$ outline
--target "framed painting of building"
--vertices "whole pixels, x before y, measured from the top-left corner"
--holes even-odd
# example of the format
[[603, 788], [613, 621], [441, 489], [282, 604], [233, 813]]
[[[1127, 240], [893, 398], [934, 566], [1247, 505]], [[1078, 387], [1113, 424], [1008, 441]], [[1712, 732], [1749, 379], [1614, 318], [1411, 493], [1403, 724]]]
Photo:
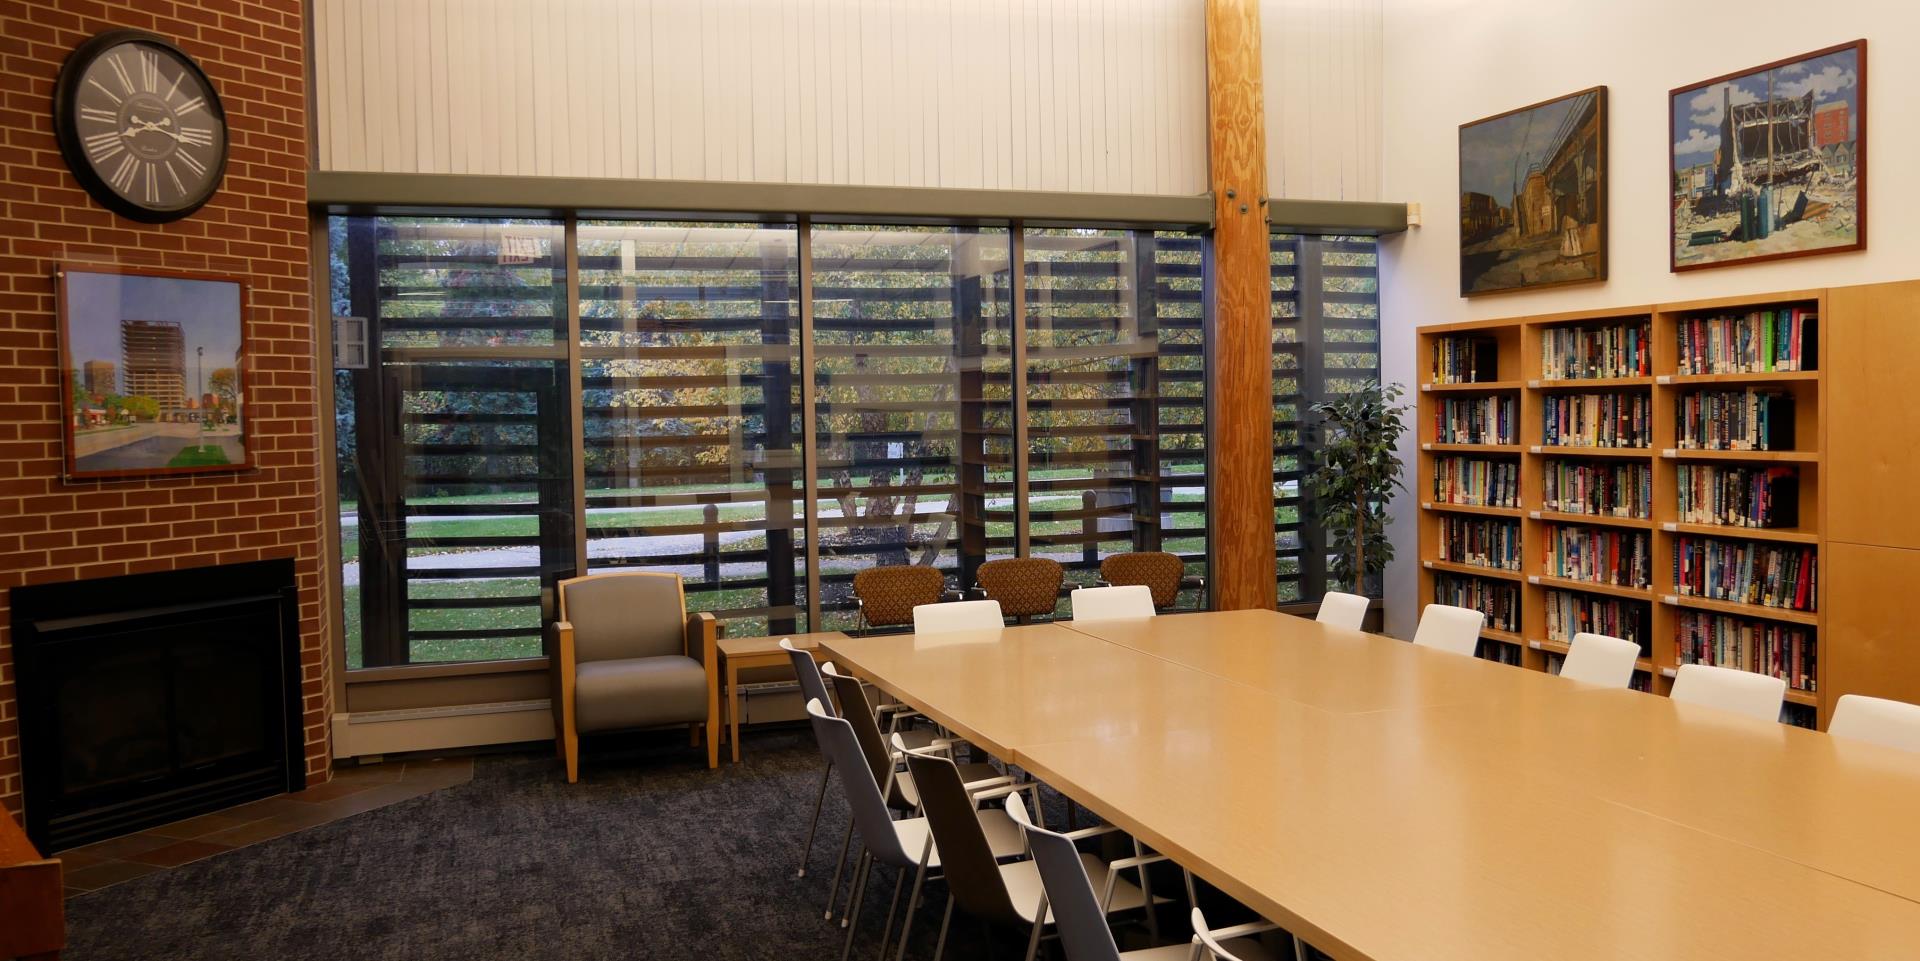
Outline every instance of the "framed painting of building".
[[1599, 86], [1461, 125], [1459, 134], [1460, 190], [1460, 293], [1467, 296], [1599, 281], [1607, 277], [1607, 87]]
[[246, 433], [245, 382], [247, 363], [245, 285], [235, 279], [116, 267], [64, 266], [56, 272], [66, 474], [71, 479], [120, 478], [183, 473], [245, 470], [252, 465]]
[[1866, 248], [1867, 234], [1867, 181], [1866, 40], [1826, 48], [1670, 91], [1671, 271], [1681, 271]]

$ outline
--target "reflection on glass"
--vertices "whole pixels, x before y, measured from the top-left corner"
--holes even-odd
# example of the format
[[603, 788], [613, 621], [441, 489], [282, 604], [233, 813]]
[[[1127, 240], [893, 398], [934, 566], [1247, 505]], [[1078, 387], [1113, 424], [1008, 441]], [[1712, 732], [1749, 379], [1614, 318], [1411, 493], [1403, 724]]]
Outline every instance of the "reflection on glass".
[[850, 583], [855, 570], [881, 564], [920, 564], [947, 571], [949, 589], [969, 589], [980, 562], [1015, 554], [1010, 238], [1005, 228], [821, 225], [813, 228], [814, 364], [823, 629], [845, 629], [856, 623]]
[[376, 353], [365, 367], [338, 368], [334, 377], [342, 543], [342, 580], [349, 669], [422, 662], [532, 657], [541, 653], [543, 591], [572, 572], [570, 425], [563, 348], [555, 335], [566, 329], [565, 263], [560, 224], [548, 221], [354, 217], [330, 220], [331, 298], [335, 314], [365, 318]]
[[[1065, 592], [1097, 581], [1101, 559], [1115, 553], [1165, 550], [1184, 557], [1190, 575], [1205, 575], [1204, 392], [1198, 239], [1179, 234], [1060, 227], [1025, 231], [1028, 500], [1032, 554], [1056, 559], [1069, 570], [1058, 612], [1067, 613]], [[1204, 603], [1196, 581], [1180, 595], [1178, 606], [1192, 608]]]
[[713, 611], [733, 637], [806, 631], [806, 558], [803, 485], [797, 229], [746, 224], [606, 221], [578, 224], [588, 555], [589, 570], [644, 569], [681, 574], [690, 610]]

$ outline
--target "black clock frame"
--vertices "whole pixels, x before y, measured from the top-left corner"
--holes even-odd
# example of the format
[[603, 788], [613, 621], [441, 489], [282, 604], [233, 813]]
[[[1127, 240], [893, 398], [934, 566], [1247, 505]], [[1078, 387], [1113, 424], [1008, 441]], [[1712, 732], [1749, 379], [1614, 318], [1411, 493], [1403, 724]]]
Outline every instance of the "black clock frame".
[[[78, 45], [65, 59], [54, 88], [52, 102], [53, 123], [60, 153], [79, 184], [101, 205], [127, 219], [150, 224], [166, 223], [192, 215], [217, 194], [226, 169], [231, 148], [231, 131], [219, 93], [196, 59], [171, 42], [150, 32], [129, 28], [118, 28], [101, 32]], [[78, 90], [86, 70], [105, 49], [131, 42], [144, 43], [167, 51], [198, 78], [207, 93], [207, 110], [220, 126], [224, 137], [208, 195], [188, 206], [166, 210], [151, 210], [116, 193], [88, 162], [79, 132], [78, 117], [74, 116]]]

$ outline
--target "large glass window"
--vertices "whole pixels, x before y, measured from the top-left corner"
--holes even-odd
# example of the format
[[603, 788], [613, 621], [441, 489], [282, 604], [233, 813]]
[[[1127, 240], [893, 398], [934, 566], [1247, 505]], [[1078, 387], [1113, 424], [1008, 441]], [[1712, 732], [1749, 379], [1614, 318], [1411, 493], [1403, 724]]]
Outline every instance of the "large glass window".
[[813, 364], [823, 629], [845, 629], [856, 621], [850, 583], [856, 570], [879, 564], [921, 564], [945, 571], [952, 590], [971, 588], [980, 562], [1016, 554], [1010, 233], [1006, 228], [884, 225], [817, 225], [812, 230]]
[[795, 227], [712, 223], [596, 221], [577, 226], [587, 555], [588, 571], [636, 568], [676, 572], [684, 578], [690, 609], [714, 612], [738, 636], [806, 630], [806, 550], [802, 445], [798, 232]]
[[[1183, 235], [1120, 230], [1052, 228], [1026, 230], [1024, 240], [1027, 475], [1030, 553], [1059, 560], [1069, 570], [1065, 591], [1097, 581], [1100, 559], [1116, 552], [1168, 550], [1187, 558], [1191, 575], [1202, 575], [1205, 566], [1204, 423], [1198, 241]], [[1179, 595], [1182, 607], [1200, 607], [1199, 577]]]
[[[556, 581], [580, 571], [643, 569], [680, 573], [693, 609], [715, 612], [735, 636], [853, 627], [852, 575], [874, 564], [920, 564], [943, 571], [950, 590], [969, 590], [983, 561], [1025, 555], [1053, 557], [1068, 568], [1067, 589], [1095, 581], [1101, 559], [1124, 551], [1165, 550], [1182, 556], [1190, 576], [1177, 607], [1206, 607], [1208, 499], [1203, 238], [1195, 234], [1102, 228], [897, 224], [786, 224], [618, 219], [331, 217], [331, 310], [343, 320], [333, 386], [348, 667], [537, 656]], [[1273, 236], [1274, 530], [1282, 602], [1313, 601], [1327, 588], [1325, 550], [1300, 483], [1316, 437], [1308, 405], [1378, 376], [1377, 250], [1368, 238]]]
[[564, 347], [568, 310], [561, 225], [552, 221], [355, 217], [330, 222], [334, 314], [364, 320], [365, 350], [339, 359], [334, 381], [348, 668], [534, 656], [541, 651], [544, 592], [573, 571], [571, 416]]
[[[1275, 540], [1279, 603], [1316, 602], [1327, 589], [1354, 590], [1328, 580], [1325, 543], [1302, 482], [1318, 437], [1310, 407], [1380, 377], [1377, 240], [1367, 237], [1273, 235], [1271, 242]], [[1378, 597], [1380, 585], [1366, 584], [1363, 593]]]

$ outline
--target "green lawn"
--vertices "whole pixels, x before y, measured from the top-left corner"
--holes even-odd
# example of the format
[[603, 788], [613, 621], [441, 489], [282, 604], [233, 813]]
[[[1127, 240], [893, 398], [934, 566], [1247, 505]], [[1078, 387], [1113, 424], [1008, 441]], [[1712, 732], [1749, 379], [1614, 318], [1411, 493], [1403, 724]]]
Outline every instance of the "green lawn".
[[166, 466], [175, 468], [184, 467], [218, 466], [230, 463], [221, 445], [212, 444], [208, 445], [187, 445], [170, 460]]

